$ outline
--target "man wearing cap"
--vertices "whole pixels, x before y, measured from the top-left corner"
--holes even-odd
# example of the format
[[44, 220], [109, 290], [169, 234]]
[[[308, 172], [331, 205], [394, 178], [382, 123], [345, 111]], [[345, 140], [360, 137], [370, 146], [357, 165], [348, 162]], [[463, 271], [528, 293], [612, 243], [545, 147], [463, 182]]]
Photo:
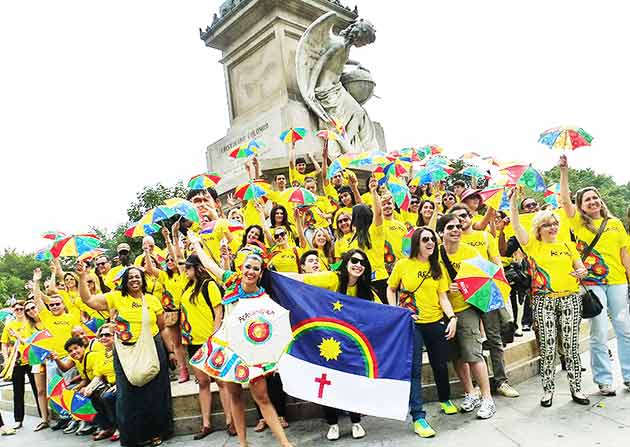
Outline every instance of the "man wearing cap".
[[482, 204], [482, 198], [480, 194], [480, 190], [468, 188], [461, 195], [461, 202], [467, 206], [471, 212], [473, 229], [481, 231], [486, 229], [486, 228], [494, 218], [496, 212], [493, 208], [489, 207], [488, 208], [485, 215], [480, 215], [478, 210]]
[[117, 280], [120, 276], [121, 272], [126, 268], [131, 265], [130, 255], [131, 249], [129, 243], [120, 243], [117, 247], [117, 252], [120, 265], [115, 267], [111, 268], [104, 278], [105, 285], [111, 290], [115, 289]]

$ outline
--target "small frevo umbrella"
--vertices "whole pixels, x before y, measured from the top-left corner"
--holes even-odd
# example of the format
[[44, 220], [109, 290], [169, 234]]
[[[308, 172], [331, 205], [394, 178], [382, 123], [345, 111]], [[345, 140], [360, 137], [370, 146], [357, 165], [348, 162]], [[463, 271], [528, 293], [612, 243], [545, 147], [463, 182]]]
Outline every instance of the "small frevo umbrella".
[[487, 312], [504, 307], [505, 303], [510, 293], [510, 288], [509, 283], [504, 274], [502, 269], [497, 265], [479, 256], [462, 262], [455, 281], [458, 285], [467, 303], [478, 308], [483, 312]]
[[289, 311], [285, 309], [267, 297], [240, 299], [235, 308], [226, 319], [225, 324], [227, 341], [231, 349], [248, 365], [257, 365], [277, 362], [292, 339], [292, 331], [289, 318]]

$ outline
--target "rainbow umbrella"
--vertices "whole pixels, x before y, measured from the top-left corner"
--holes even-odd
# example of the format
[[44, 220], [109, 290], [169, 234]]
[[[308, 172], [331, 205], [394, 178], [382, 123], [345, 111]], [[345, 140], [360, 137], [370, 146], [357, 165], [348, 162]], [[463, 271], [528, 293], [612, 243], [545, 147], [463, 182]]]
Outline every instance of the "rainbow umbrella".
[[315, 133], [315, 137], [316, 136], [323, 139], [327, 141], [338, 141], [341, 137], [339, 134], [333, 131], [329, 130], [320, 130]]
[[501, 186], [489, 186], [489, 187], [479, 192], [484, 204], [496, 210], [505, 210], [509, 209], [509, 197], [505, 187]]
[[35, 255], [35, 259], [38, 261], [48, 261], [53, 260], [53, 256], [48, 248], [44, 248], [37, 251]]
[[300, 187], [295, 188], [291, 188], [288, 199], [289, 202], [304, 206], [310, 206], [314, 205], [317, 201], [318, 197], [307, 189]]
[[411, 168], [411, 163], [405, 161], [398, 158], [387, 164], [383, 168], [384, 173], [389, 176], [401, 176], [406, 174], [410, 172]]
[[402, 243], [402, 251], [403, 255], [409, 257], [411, 253], [411, 239], [414, 232], [416, 228], [411, 228], [403, 238]]
[[453, 172], [452, 169], [442, 166], [435, 165], [433, 166], [428, 166], [420, 169], [415, 175], [410, 182], [410, 185], [414, 186], [418, 186], [426, 184], [434, 183], [445, 179]]
[[378, 182], [378, 186], [381, 186], [387, 182], [388, 177], [383, 167], [381, 166], [377, 166], [372, 173], [372, 174], [377, 181]]
[[248, 142], [240, 145], [231, 151], [229, 154], [230, 157], [235, 159], [246, 158], [257, 154], [258, 150], [263, 147], [262, 143], [256, 140], [252, 140]]
[[56, 231], [48, 231], [41, 234], [42, 238], [51, 240], [56, 241], [54, 240], [60, 239], [66, 236], [66, 234], [62, 232]]
[[460, 174], [467, 176], [476, 178], [480, 179], [485, 178], [489, 175], [486, 175], [488, 174], [478, 167], [474, 166], [468, 166], [464, 168], [463, 168]]
[[4, 322], [3, 323], [8, 320], [13, 319], [13, 313], [11, 309], [10, 308], [6, 308], [4, 309], [0, 309], [0, 322]]
[[98, 248], [79, 256], [77, 259], [80, 261], [88, 261], [97, 257], [104, 254], [106, 250], [102, 248]]
[[[199, 234], [210, 234], [214, 232], [215, 228], [219, 221], [220, 220], [216, 220], [208, 223], [204, 225], [201, 231], [199, 231]], [[228, 221], [227, 231], [234, 232], [245, 229], [244, 225], [239, 222], [233, 221]]]
[[142, 237], [153, 234], [159, 231], [161, 227], [159, 224], [143, 224], [139, 222], [135, 222], [124, 232], [124, 236], [132, 238], [137, 237]]
[[56, 258], [60, 256], [79, 256], [100, 246], [101, 242], [97, 235], [93, 234], [78, 234], [69, 236], [56, 240], [50, 249], [51, 254]]
[[235, 190], [234, 196], [242, 200], [256, 200], [262, 197], [267, 195], [267, 191], [257, 182], [248, 182], [250, 183], [243, 184], [237, 187]]
[[511, 186], [522, 185], [536, 192], [545, 192], [547, 188], [546, 188], [542, 174], [530, 165], [517, 164], [506, 167], [501, 171], [507, 175], [508, 180], [506, 186]]
[[196, 190], [201, 189], [212, 188], [216, 187], [216, 186], [221, 179], [221, 177], [218, 173], [214, 172], [209, 172], [207, 173], [199, 174], [194, 176], [189, 179], [187, 186], [191, 189]]
[[100, 327], [104, 324], [105, 324], [106, 320], [101, 319], [97, 318], [92, 318], [83, 323], [85, 327], [91, 331], [92, 335], [96, 335], [97, 332]]
[[42, 331], [37, 331], [25, 340], [25, 348], [23, 352], [23, 360], [30, 365], [38, 365], [44, 362], [44, 360], [51, 354], [50, 340], [53, 336], [47, 329]]
[[560, 183], [554, 183], [545, 190], [544, 195], [544, 202], [551, 204], [554, 208], [558, 208], [559, 206], [558, 198], [560, 194]]
[[89, 397], [84, 396], [77, 392], [66, 388], [62, 391], [61, 400], [62, 406], [74, 419], [88, 422], [92, 422], [96, 415], [96, 411]]
[[479, 256], [474, 258], [465, 260], [462, 262], [455, 281], [458, 285], [467, 303], [478, 308], [483, 312], [487, 312], [504, 307], [505, 303], [510, 293], [510, 287], [502, 269], [497, 265]]
[[197, 223], [201, 222], [199, 216], [195, 207], [191, 202], [181, 198], [174, 198], [165, 200], [165, 205], [173, 210], [175, 214], [177, 214], [188, 220]]
[[422, 159], [426, 158], [432, 155], [436, 155], [441, 154], [445, 151], [444, 150], [441, 146], [430, 144], [432, 145], [426, 145], [416, 150], [418, 154], [418, 156]]
[[335, 175], [340, 172], [344, 170], [345, 168], [339, 160], [340, 159], [335, 159], [328, 168], [327, 171], [327, 179], [330, 179]]
[[549, 129], [540, 134], [538, 142], [548, 146], [551, 149], [570, 150], [574, 150], [579, 147], [590, 146], [593, 139], [593, 137], [581, 128], [561, 126]]
[[409, 189], [405, 183], [401, 181], [398, 177], [389, 177], [387, 183], [387, 187], [391, 193], [394, 200], [396, 204], [400, 209], [407, 210], [409, 206], [411, 199]]
[[146, 223], [150, 223], [154, 224], [162, 221], [167, 220], [177, 214], [175, 209], [171, 207], [163, 205], [160, 205], [156, 207], [149, 210], [143, 217], [139, 222]]
[[[47, 396], [51, 398], [56, 397], [61, 397], [63, 391], [66, 387], [66, 385], [62, 375], [56, 374], [48, 381], [47, 388]], [[61, 404], [60, 400], [59, 398], [58, 403]]]
[[288, 144], [294, 144], [299, 141], [303, 140], [307, 133], [307, 129], [299, 127], [295, 128], [290, 128], [290, 129], [283, 131], [280, 135], [280, 139], [283, 143]]
[[387, 153], [382, 151], [373, 150], [375, 151], [370, 151], [359, 153], [354, 159], [350, 161], [350, 165], [355, 166], [380, 165], [385, 165], [391, 162], [394, 158]]

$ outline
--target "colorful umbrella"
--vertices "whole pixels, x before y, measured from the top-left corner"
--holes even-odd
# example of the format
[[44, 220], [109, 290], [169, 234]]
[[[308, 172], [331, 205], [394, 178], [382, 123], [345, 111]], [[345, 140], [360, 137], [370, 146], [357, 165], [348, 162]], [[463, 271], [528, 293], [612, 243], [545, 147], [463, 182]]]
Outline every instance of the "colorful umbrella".
[[92, 422], [96, 415], [96, 411], [89, 397], [84, 396], [74, 390], [64, 389], [62, 393], [62, 398], [61, 400], [63, 408], [70, 413], [73, 418], [81, 421]]
[[140, 222], [136, 222], [129, 227], [124, 233], [124, 236], [132, 238], [137, 237], [142, 237], [153, 234], [159, 231], [161, 227], [159, 224], [141, 224]]
[[199, 216], [195, 207], [191, 202], [181, 198], [174, 198], [165, 200], [165, 205], [173, 210], [175, 214], [177, 214], [188, 220], [197, 223], [201, 222]]
[[252, 140], [248, 142], [240, 145], [231, 151], [229, 154], [230, 157], [235, 159], [246, 158], [257, 154], [258, 150], [262, 148], [262, 144], [256, 140]]
[[38, 261], [48, 261], [53, 260], [53, 256], [48, 248], [44, 248], [37, 251], [35, 255], [35, 259]]
[[[210, 234], [214, 232], [215, 228], [219, 221], [220, 220], [215, 220], [205, 224], [199, 234]], [[234, 221], [228, 221], [227, 231], [231, 232], [235, 232], [244, 229], [244, 225], [242, 223]]]
[[105, 249], [101, 248], [97, 248], [81, 255], [77, 258], [79, 261], [86, 262], [99, 256], [103, 255], [106, 251]]
[[507, 167], [502, 170], [503, 173], [507, 175], [508, 181], [506, 186], [511, 186], [522, 185], [536, 192], [544, 192], [546, 188], [542, 174], [530, 165], [516, 164]]
[[439, 166], [428, 166], [420, 169], [415, 175], [410, 182], [410, 185], [414, 186], [418, 186], [437, 182], [443, 180], [449, 176], [453, 171], [452, 169], [443, 166]]
[[407, 210], [409, 206], [411, 198], [410, 194], [409, 189], [406, 184], [397, 177], [389, 177], [387, 182], [387, 186], [396, 204], [400, 209]]
[[61, 406], [61, 398], [63, 391], [66, 387], [66, 385], [62, 375], [56, 374], [48, 381], [47, 388], [47, 396], [51, 398], [58, 398], [57, 401]]
[[280, 135], [280, 139], [283, 143], [288, 144], [294, 144], [299, 141], [303, 140], [307, 133], [307, 129], [299, 127], [295, 128], [290, 128], [290, 129], [283, 131]]
[[243, 184], [237, 187], [235, 190], [234, 196], [242, 200], [256, 200], [259, 198], [267, 195], [267, 191], [262, 187], [260, 183], [256, 182], [248, 182], [250, 183]]
[[474, 166], [466, 166], [468, 167], [464, 167], [460, 173], [462, 175], [476, 178], [480, 179], [489, 177], [488, 176], [488, 174], [478, 167]]
[[0, 309], [0, 322], [4, 322], [8, 320], [13, 319], [14, 316], [12, 311], [10, 308], [6, 308], [4, 309]]
[[509, 209], [509, 199], [508, 194], [506, 190], [503, 186], [490, 186], [484, 190], [479, 192], [484, 204], [496, 210], [504, 210]]
[[398, 156], [401, 160], [409, 162], [409, 163], [422, 161], [416, 148], [410, 147], [406, 147], [397, 152], [390, 153], [390, 154]]
[[239, 300], [225, 321], [226, 338], [230, 341], [230, 348], [241, 357], [247, 365], [256, 365], [277, 362], [288, 345], [292, 340], [292, 332], [289, 317], [289, 311], [285, 309], [267, 297], [257, 298], [258, 299]]
[[549, 129], [540, 134], [538, 142], [546, 145], [551, 149], [570, 150], [574, 150], [579, 147], [590, 146], [593, 139], [593, 137], [581, 128], [561, 126]]
[[411, 228], [403, 238], [402, 243], [402, 252], [404, 256], [409, 257], [411, 253], [411, 239], [416, 228]]
[[406, 174], [411, 171], [411, 163], [398, 158], [389, 163], [382, 167], [386, 175], [391, 176], [401, 176]]
[[340, 135], [333, 131], [329, 130], [318, 130], [315, 135], [327, 141], [338, 141], [341, 137]]
[[50, 354], [52, 350], [50, 344], [53, 336], [47, 329], [42, 331], [38, 331], [25, 340], [25, 348], [23, 352], [23, 360], [32, 366], [41, 364]]
[[318, 200], [318, 196], [314, 194], [310, 191], [304, 188], [300, 187], [288, 189], [288, 201], [295, 204], [305, 206], [311, 206], [315, 204]]
[[560, 194], [560, 183], [554, 183], [545, 190], [544, 197], [544, 202], [551, 204], [554, 208], [558, 208], [559, 206], [558, 198]]
[[434, 155], [442, 154], [444, 151], [444, 149], [437, 145], [430, 144], [432, 145], [427, 145], [417, 149], [417, 152], [421, 159], [423, 159], [429, 156]]
[[339, 158], [334, 160], [328, 168], [327, 171], [327, 179], [329, 179], [330, 180], [333, 176], [342, 171], [345, 169], [341, 162]]
[[218, 183], [221, 179], [221, 177], [218, 173], [214, 172], [209, 172], [207, 173], [199, 174], [192, 177], [187, 184], [189, 188], [194, 190], [210, 188], [214, 188]]
[[373, 150], [375, 151], [368, 151], [360, 153], [352, 160], [350, 161], [350, 165], [357, 166], [380, 165], [386, 165], [396, 158], [391, 156], [387, 153], [382, 151]]
[[89, 329], [92, 333], [93, 334], [90, 334], [95, 336], [98, 330], [106, 321], [102, 319], [96, 318], [92, 318], [83, 323], [85, 327]]
[[79, 256], [100, 246], [101, 242], [99, 238], [94, 234], [78, 234], [69, 236], [56, 240], [50, 249], [51, 254], [56, 258], [60, 256]]
[[478, 308], [483, 312], [487, 312], [504, 307], [506, 301], [510, 293], [510, 287], [502, 269], [497, 265], [479, 256], [471, 259], [464, 260], [461, 264], [455, 281], [458, 285], [467, 303]]
[[57, 231], [48, 231], [43, 233], [42, 233], [41, 237], [45, 239], [53, 240], [54, 241], [58, 239], [60, 239], [66, 236], [65, 233]]

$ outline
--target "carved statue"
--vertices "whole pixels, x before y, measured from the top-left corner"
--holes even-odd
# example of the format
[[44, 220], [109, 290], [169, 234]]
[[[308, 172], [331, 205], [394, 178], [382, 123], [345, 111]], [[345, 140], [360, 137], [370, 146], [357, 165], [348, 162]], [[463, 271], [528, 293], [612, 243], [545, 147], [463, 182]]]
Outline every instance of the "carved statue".
[[343, 125], [346, 132], [346, 137], [338, 142], [329, 141], [329, 154], [334, 157], [343, 153], [377, 149], [378, 145], [376, 137], [375, 126], [362, 106], [342, 85], [341, 78], [346, 64], [358, 64], [348, 60], [351, 46], [359, 47], [375, 42], [375, 29], [370, 22], [358, 19], [337, 35], [332, 32], [333, 25], [336, 21], [336, 14], [330, 11], [312, 23], [302, 36], [297, 46], [296, 57], [297, 82], [304, 101], [319, 118], [321, 127], [331, 127], [333, 121]]

